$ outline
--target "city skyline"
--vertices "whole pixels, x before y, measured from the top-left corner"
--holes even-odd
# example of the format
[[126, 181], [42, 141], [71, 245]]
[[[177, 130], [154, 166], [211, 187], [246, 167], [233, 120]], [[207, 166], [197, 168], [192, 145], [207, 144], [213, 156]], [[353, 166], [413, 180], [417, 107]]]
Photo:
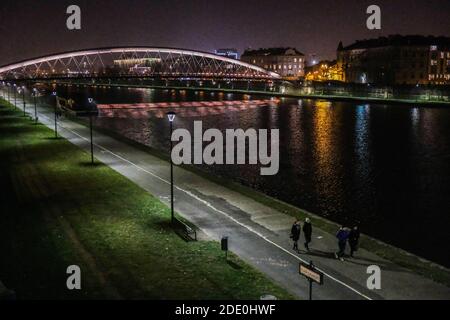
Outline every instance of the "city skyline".
[[[293, 4], [289, 1], [278, 1], [275, 9], [273, 1], [247, 1], [241, 4], [230, 0], [226, 3], [199, 1], [166, 1], [162, 3], [151, 1], [114, 2], [98, 1], [94, 2], [82, 1], [49, 1], [37, 4], [32, 0], [11, 1], [2, 1], [0, 12], [0, 28], [2, 36], [0, 43], [0, 65], [51, 53], [88, 48], [121, 45], [145, 45], [186, 48], [212, 52], [216, 49], [230, 47], [235, 48], [241, 53], [248, 48], [256, 49], [266, 47], [295, 47], [309, 58], [311, 54], [316, 54], [317, 59], [336, 59], [336, 47], [341, 40], [345, 46], [359, 39], [372, 38], [394, 34], [415, 34], [441, 36], [448, 36], [448, 15], [450, 5], [448, 1], [437, 0], [419, 4], [404, 0], [376, 2], [382, 9], [382, 29], [371, 31], [366, 28], [366, 8], [373, 2], [367, 1], [347, 1], [343, 3], [332, 1], [321, 1], [315, 2], [299, 1]], [[68, 16], [65, 12], [70, 3], [80, 5], [82, 12], [82, 31], [69, 31], [65, 25]], [[14, 38], [15, 47], [10, 46]], [[328, 24], [322, 20], [326, 17]], [[7, 14], [15, 11], [14, 15]]]

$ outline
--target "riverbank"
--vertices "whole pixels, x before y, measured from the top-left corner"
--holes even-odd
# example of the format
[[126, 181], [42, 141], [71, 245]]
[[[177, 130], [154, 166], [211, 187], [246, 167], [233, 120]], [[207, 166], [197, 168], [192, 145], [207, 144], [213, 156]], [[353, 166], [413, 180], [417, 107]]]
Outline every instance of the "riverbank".
[[[243, 261], [231, 254], [227, 263], [218, 243], [211, 241], [186, 242], [170, 229], [170, 211], [168, 207], [126, 178], [99, 162], [94, 167], [89, 164], [89, 155], [63, 138], [55, 139], [52, 131], [42, 125], [35, 125], [2, 101], [0, 108], [0, 167], [1, 199], [0, 250], [2, 254], [0, 273], [1, 281], [9, 288], [15, 290], [18, 299], [144, 299], [258, 299], [261, 295], [269, 293], [283, 299], [292, 299], [292, 296]], [[82, 271], [82, 291], [70, 291], [65, 288], [67, 265], [78, 264]]]

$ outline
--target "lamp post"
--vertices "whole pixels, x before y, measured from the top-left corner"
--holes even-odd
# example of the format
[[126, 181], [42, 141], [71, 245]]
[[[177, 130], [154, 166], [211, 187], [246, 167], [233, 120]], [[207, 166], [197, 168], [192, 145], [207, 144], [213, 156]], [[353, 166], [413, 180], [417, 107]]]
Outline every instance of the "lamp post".
[[51, 93], [53, 94], [51, 95], [55, 97], [54, 112], [54, 118], [55, 134], [55, 138], [59, 137], [58, 136], [57, 129], [57, 93], [58, 92], [54, 91]]
[[172, 140], [173, 126], [173, 121], [175, 120], [176, 114], [175, 112], [168, 112], [167, 115], [169, 121], [170, 127], [170, 170], [171, 190], [171, 219], [172, 225], [174, 222], [174, 205], [173, 186], [173, 167], [172, 154], [173, 144]]
[[16, 96], [17, 90], [17, 85], [14, 83], [13, 87], [14, 85], [14, 107], [17, 108], [16, 102], [17, 98]]
[[23, 108], [23, 115], [25, 118], [26, 114], [26, 108], [25, 93], [25, 86], [22, 86], [22, 92]]
[[37, 94], [37, 89], [35, 88], [33, 88], [33, 95], [34, 107], [35, 123], [36, 125], [38, 120], [37, 113], [37, 100], [36, 102]]
[[21, 87], [18, 87], [17, 90], [17, 92], [19, 95], [20, 96], [22, 90]]
[[90, 140], [91, 158], [91, 164], [94, 164], [94, 156], [93, 139], [93, 126], [92, 119], [93, 107], [92, 105], [94, 101], [92, 98], [88, 98], [89, 106], [89, 114], [90, 132]]

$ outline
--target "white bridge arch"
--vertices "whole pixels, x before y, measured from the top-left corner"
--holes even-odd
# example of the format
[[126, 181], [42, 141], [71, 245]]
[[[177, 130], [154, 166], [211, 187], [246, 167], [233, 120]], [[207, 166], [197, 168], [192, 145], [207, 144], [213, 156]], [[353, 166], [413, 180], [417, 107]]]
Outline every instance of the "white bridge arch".
[[279, 79], [280, 75], [260, 67], [237, 60], [204, 52], [183, 49], [148, 47], [118, 47], [116, 48], [101, 48], [75, 51], [45, 56], [7, 65], [0, 67], [0, 79], [40, 79], [65, 78], [123, 76], [155, 76], [233, 78]]

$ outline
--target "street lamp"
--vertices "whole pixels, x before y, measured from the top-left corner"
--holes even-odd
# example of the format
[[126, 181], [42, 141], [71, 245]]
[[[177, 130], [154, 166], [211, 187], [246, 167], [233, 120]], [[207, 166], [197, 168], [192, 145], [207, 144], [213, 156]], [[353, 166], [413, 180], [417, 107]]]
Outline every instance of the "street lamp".
[[57, 100], [58, 102], [57, 97], [57, 93], [58, 92], [54, 91], [52, 92], [52, 96], [56, 97], [55, 98], [54, 111], [54, 118], [55, 134], [55, 138], [59, 137], [58, 136], [57, 129]]
[[173, 167], [172, 154], [173, 144], [172, 139], [173, 127], [173, 123], [175, 119], [176, 115], [176, 113], [171, 111], [167, 113], [168, 121], [169, 119], [170, 129], [170, 170], [171, 190], [171, 219], [172, 225], [174, 222], [174, 199], [173, 192]]
[[7, 91], [8, 103], [10, 103], [10, 84], [8, 81], [7, 86]]
[[17, 90], [17, 86], [14, 82], [13, 87], [14, 85], [14, 107], [17, 108], [16, 102], [17, 98], [16, 97]]
[[34, 109], [35, 119], [35, 123], [36, 125], [38, 120], [37, 113], [37, 100], [36, 102], [37, 94], [37, 89], [35, 88], [33, 88], [33, 93]]
[[17, 88], [17, 92], [19, 95], [19, 97], [22, 91], [22, 88], [20, 86]]
[[93, 106], [93, 102], [94, 102], [93, 98], [88, 98], [89, 108], [89, 113], [90, 131], [90, 139], [91, 157], [91, 164], [94, 164], [94, 156], [93, 139], [93, 125], [92, 120]]
[[22, 86], [22, 92], [23, 108], [23, 115], [25, 118], [26, 114], [26, 108], [25, 93], [25, 86]]

